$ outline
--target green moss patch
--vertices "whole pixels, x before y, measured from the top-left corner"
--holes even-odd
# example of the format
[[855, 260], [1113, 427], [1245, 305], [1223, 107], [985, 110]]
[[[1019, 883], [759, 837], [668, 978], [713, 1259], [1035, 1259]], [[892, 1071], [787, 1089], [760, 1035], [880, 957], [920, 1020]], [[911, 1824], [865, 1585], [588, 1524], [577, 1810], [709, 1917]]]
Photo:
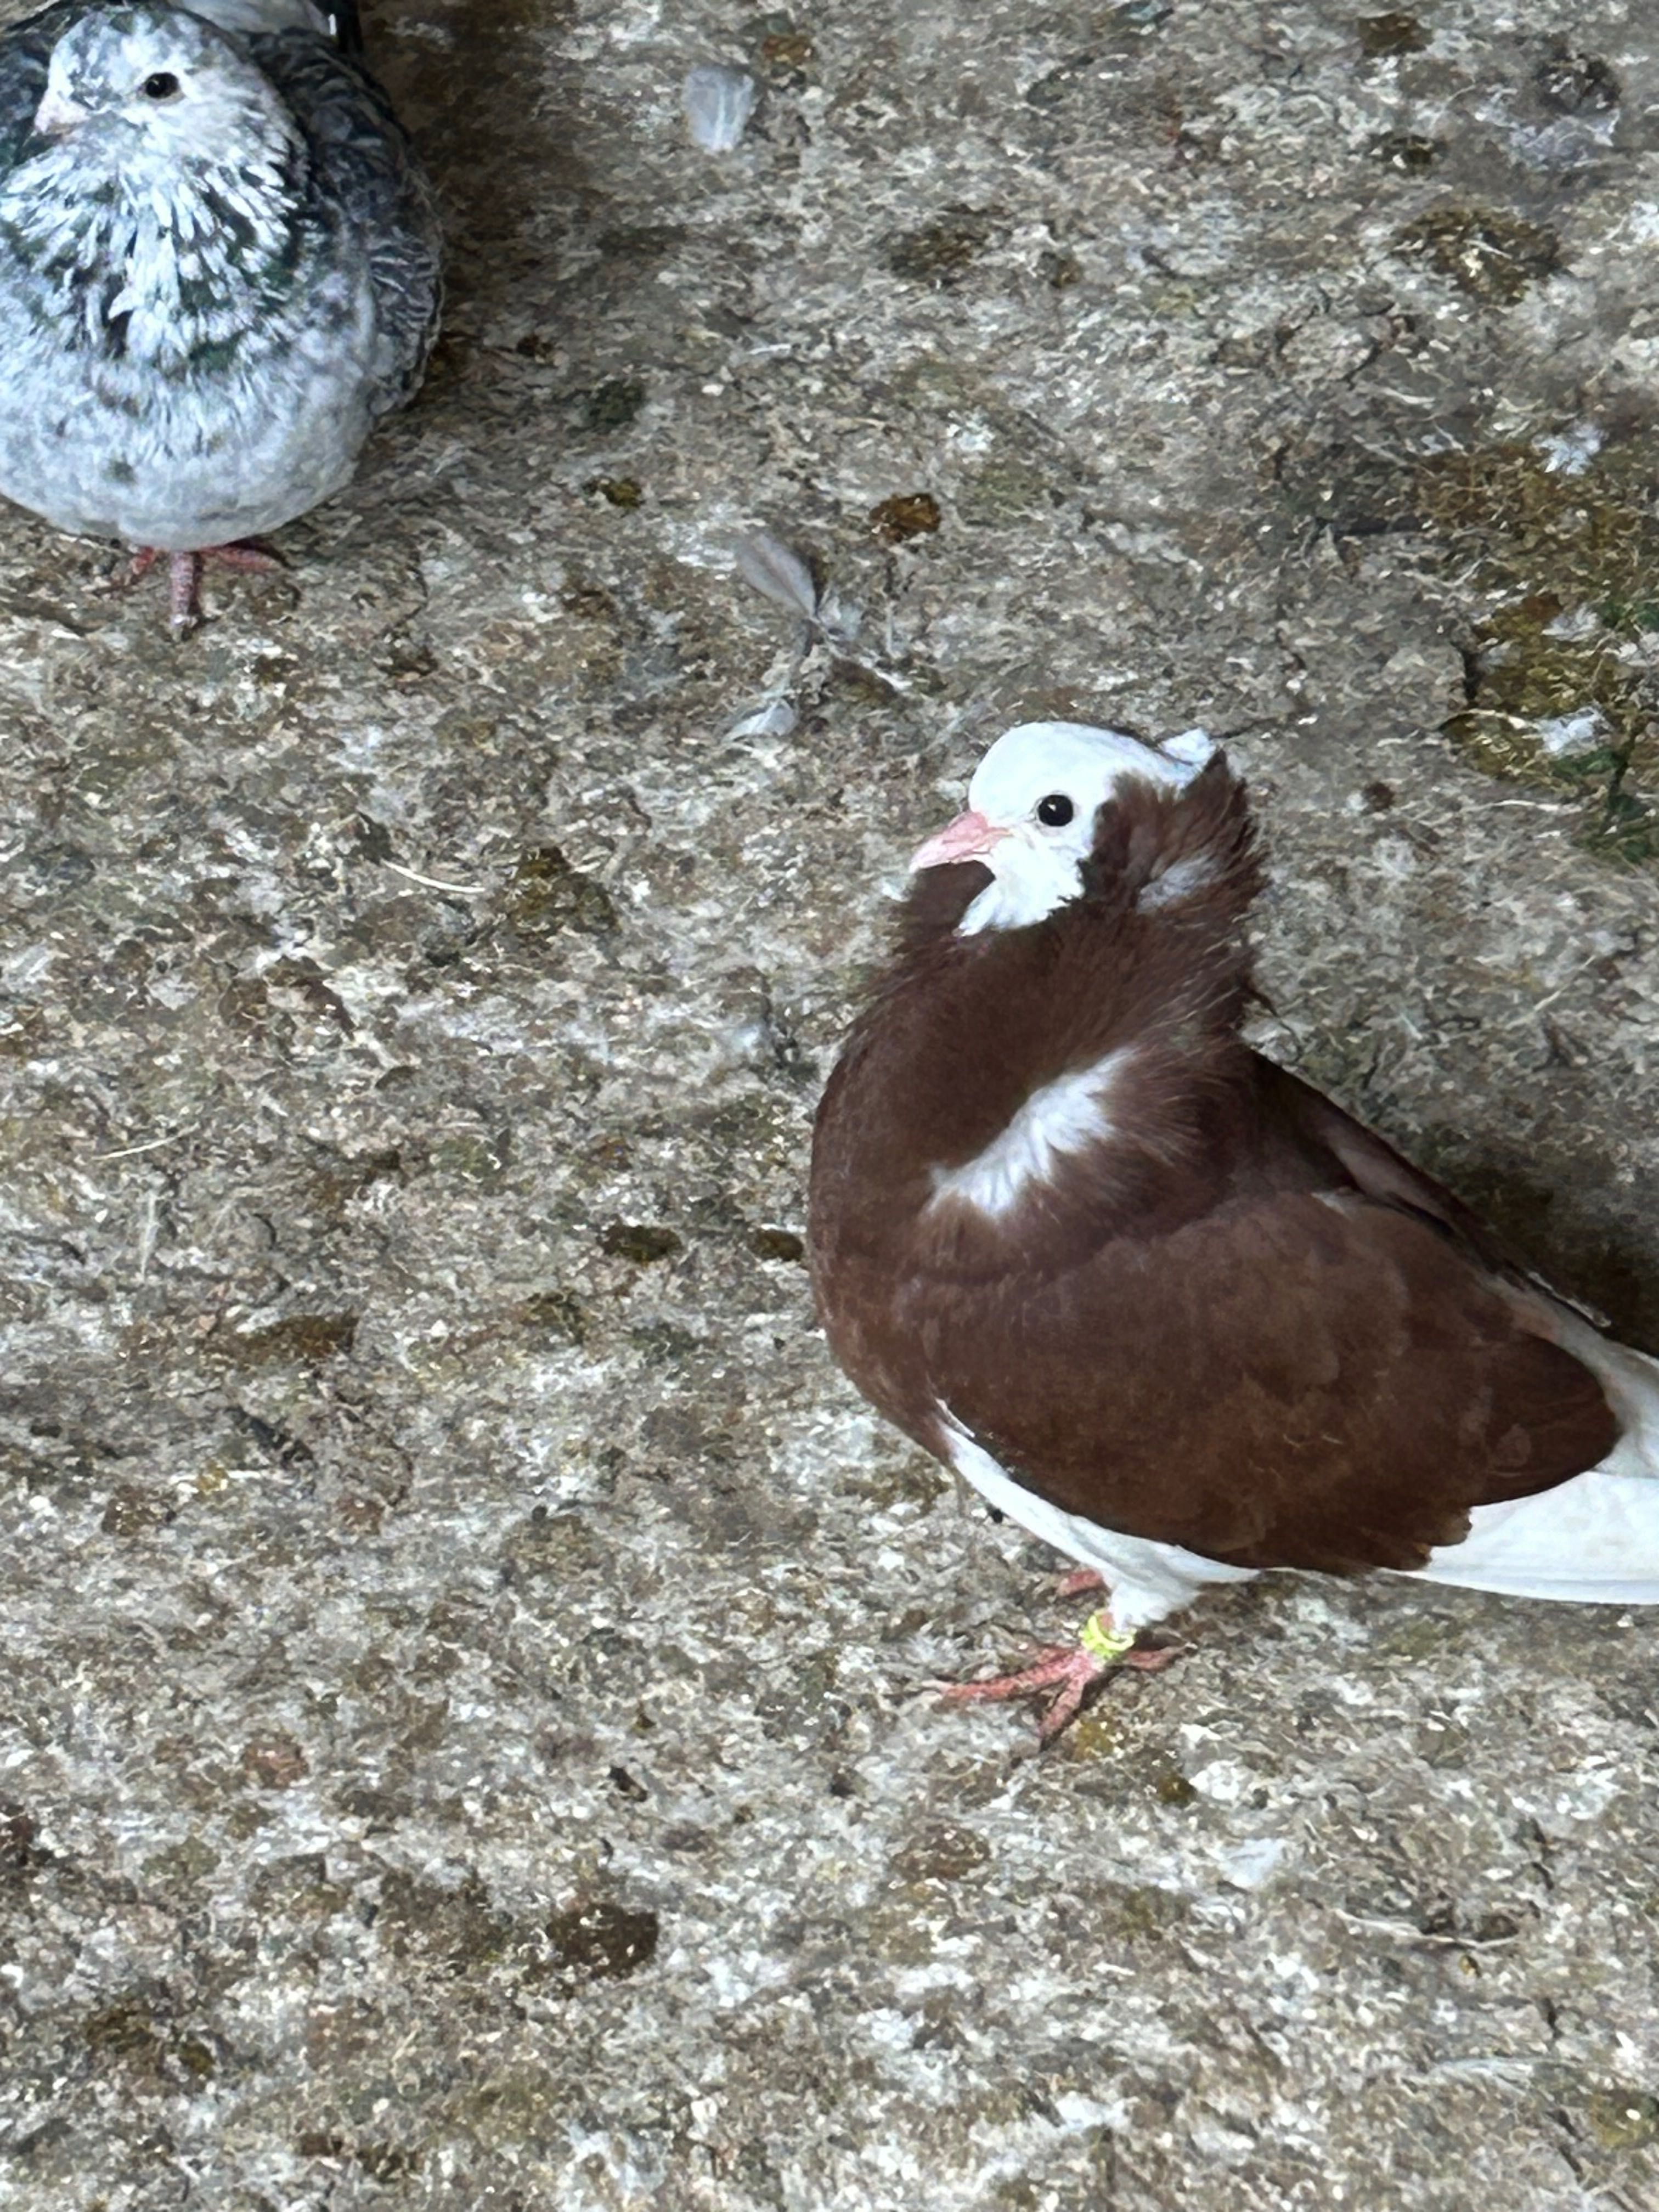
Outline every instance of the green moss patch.
[[1533, 283], [1554, 273], [1559, 265], [1559, 242], [1553, 230], [1500, 210], [1453, 206], [1435, 210], [1407, 226], [1395, 238], [1397, 251], [1424, 260], [1470, 297], [1486, 305], [1510, 306], [1519, 300]]
[[1466, 702], [1443, 726], [1462, 750], [1489, 775], [1581, 800], [1580, 842], [1613, 860], [1638, 865], [1659, 858], [1659, 452], [1650, 435], [1628, 435], [1595, 451], [1589, 441], [1497, 442], [1409, 459], [1341, 441], [1287, 447], [1274, 460], [1279, 494], [1291, 514], [1349, 544], [1404, 534], [1430, 540], [1418, 556], [1455, 587], [1469, 610], [1462, 635]]
[[1418, 466], [1409, 500], [1418, 520], [1444, 543], [1452, 567], [1480, 589], [1492, 610], [1477, 624], [1466, 655], [1468, 706], [1447, 725], [1448, 733], [1489, 772], [1538, 786], [1580, 792], [1587, 803], [1586, 842], [1632, 863], [1659, 858], [1659, 701], [1650, 641], [1659, 631], [1659, 522], [1654, 455], [1644, 440], [1598, 453], [1578, 474], [1551, 470], [1533, 446], [1513, 443], [1436, 456]]
[[598, 937], [611, 935], [618, 928], [618, 917], [610, 896], [600, 883], [571, 866], [558, 846], [549, 843], [524, 853], [514, 865], [506, 901], [508, 919], [520, 936], [550, 936], [562, 930]]
[[1416, 16], [1406, 11], [1392, 10], [1358, 18], [1355, 27], [1363, 53], [1368, 58], [1382, 58], [1425, 51], [1430, 42], [1428, 32]]

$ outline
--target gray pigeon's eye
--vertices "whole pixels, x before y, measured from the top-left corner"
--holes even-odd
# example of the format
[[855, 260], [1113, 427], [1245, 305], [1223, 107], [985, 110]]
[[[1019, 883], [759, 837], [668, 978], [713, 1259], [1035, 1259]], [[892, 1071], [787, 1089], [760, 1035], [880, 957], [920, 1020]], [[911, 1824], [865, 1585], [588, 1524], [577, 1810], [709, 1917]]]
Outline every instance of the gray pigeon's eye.
[[1065, 826], [1073, 820], [1075, 811], [1073, 801], [1064, 793], [1051, 793], [1040, 800], [1036, 809], [1037, 818], [1045, 826], [1055, 828]]
[[147, 77], [140, 88], [146, 98], [157, 101], [171, 100], [179, 94], [180, 87], [178, 76], [169, 72], [156, 72]]

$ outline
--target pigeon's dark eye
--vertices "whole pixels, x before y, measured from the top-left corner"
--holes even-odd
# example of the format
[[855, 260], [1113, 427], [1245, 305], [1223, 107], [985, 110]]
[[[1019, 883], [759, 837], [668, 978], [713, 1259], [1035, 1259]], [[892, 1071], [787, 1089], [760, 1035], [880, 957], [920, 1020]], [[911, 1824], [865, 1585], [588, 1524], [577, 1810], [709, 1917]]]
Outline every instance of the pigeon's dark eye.
[[141, 89], [146, 98], [157, 101], [168, 100], [177, 96], [181, 89], [177, 76], [168, 72], [155, 72], [143, 81]]
[[1065, 826], [1073, 820], [1075, 811], [1074, 802], [1064, 793], [1051, 793], [1040, 800], [1036, 809], [1037, 818], [1045, 826], [1054, 828]]

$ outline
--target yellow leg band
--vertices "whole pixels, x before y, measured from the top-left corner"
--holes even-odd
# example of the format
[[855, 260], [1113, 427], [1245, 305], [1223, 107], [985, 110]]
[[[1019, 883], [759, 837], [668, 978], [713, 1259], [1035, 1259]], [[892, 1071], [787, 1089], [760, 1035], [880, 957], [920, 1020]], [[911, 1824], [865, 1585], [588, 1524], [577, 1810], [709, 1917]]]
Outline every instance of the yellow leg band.
[[1103, 1665], [1114, 1665], [1121, 1662], [1135, 1644], [1135, 1633], [1121, 1633], [1113, 1627], [1108, 1613], [1101, 1609], [1089, 1618], [1079, 1632], [1079, 1644], [1089, 1655]]

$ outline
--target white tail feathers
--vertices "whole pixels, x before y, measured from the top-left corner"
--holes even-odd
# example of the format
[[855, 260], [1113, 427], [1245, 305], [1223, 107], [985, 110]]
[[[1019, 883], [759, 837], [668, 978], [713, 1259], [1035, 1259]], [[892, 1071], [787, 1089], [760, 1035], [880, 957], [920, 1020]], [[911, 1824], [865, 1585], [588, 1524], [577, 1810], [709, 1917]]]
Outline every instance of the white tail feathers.
[[1421, 1578], [1503, 1594], [1571, 1601], [1620, 1604], [1659, 1604], [1659, 1362], [1599, 1335], [1577, 1316], [1561, 1312], [1553, 1334], [1600, 1377], [1624, 1431], [1611, 1454], [1598, 1466], [1538, 1496], [1474, 1510], [1470, 1535], [1460, 1544], [1437, 1548]]

